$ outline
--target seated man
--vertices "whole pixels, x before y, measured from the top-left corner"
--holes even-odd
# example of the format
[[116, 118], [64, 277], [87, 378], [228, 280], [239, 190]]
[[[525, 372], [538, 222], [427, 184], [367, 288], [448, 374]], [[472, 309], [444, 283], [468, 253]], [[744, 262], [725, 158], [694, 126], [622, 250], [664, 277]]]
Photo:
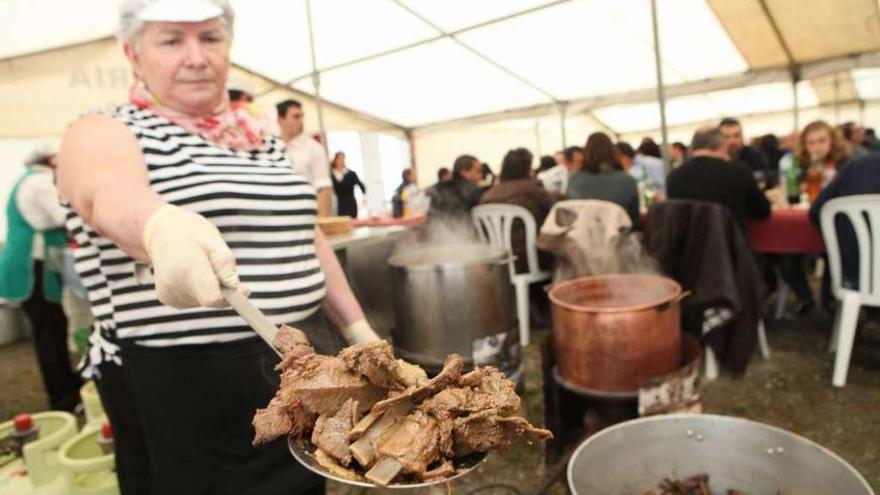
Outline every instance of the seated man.
[[483, 180], [482, 165], [475, 157], [468, 155], [462, 155], [455, 160], [452, 173], [452, 180], [439, 182], [427, 191], [431, 201], [428, 217], [434, 219], [441, 217], [463, 218], [469, 222], [470, 210], [479, 203], [481, 196], [483, 192], [478, 185]]
[[[518, 148], [507, 153], [503, 160], [499, 183], [488, 190], [480, 200], [480, 204], [497, 203], [509, 204], [523, 207], [529, 211], [535, 219], [536, 227], [540, 227], [546, 218], [552, 206], [557, 200], [561, 199], [561, 195], [549, 192], [542, 187], [540, 182], [532, 177], [531, 165], [533, 156], [526, 148]], [[528, 271], [526, 247], [525, 228], [522, 222], [516, 221], [513, 226], [511, 237], [517, 273], [522, 273]], [[538, 258], [541, 269], [546, 269], [550, 266], [552, 259], [547, 252], [539, 251]]]
[[562, 161], [557, 161], [556, 165], [538, 173], [537, 178], [548, 191], [564, 195], [567, 190], [568, 180], [570, 175], [581, 170], [583, 163], [583, 150], [577, 146], [572, 146], [557, 154], [561, 155]]
[[767, 157], [759, 150], [745, 144], [741, 123], [736, 118], [726, 117], [720, 121], [718, 128], [724, 137], [725, 141], [726, 152], [729, 156], [728, 160], [737, 163], [743, 164], [754, 176], [764, 178], [766, 186], [773, 186], [773, 182], [766, 182], [769, 180], [770, 168]]
[[694, 135], [691, 147], [691, 158], [670, 173], [666, 183], [668, 197], [672, 199], [699, 200], [720, 203], [728, 207], [735, 218], [742, 224], [746, 218], [764, 219], [770, 216], [770, 203], [759, 188], [750, 170], [740, 163], [731, 163], [726, 151], [724, 136], [718, 128], [706, 127], [698, 130]]
[[659, 146], [650, 138], [644, 138], [634, 155], [632, 168], [629, 172], [641, 183], [645, 184], [652, 192], [659, 195], [658, 200], [662, 200], [665, 193], [665, 179], [666, 173], [665, 166], [661, 158], [661, 151]]
[[[832, 181], [822, 191], [810, 209], [810, 218], [818, 226], [822, 207], [829, 201], [839, 197], [866, 194], [880, 194], [880, 155], [870, 154], [853, 160], [840, 170]], [[838, 219], [835, 223], [837, 229], [841, 253], [842, 277], [843, 287], [856, 288], [859, 269], [858, 264], [859, 255], [855, 233], [850, 223], [843, 219]], [[825, 270], [822, 286], [822, 303], [827, 308], [832, 302], [830, 287], [829, 270]]]

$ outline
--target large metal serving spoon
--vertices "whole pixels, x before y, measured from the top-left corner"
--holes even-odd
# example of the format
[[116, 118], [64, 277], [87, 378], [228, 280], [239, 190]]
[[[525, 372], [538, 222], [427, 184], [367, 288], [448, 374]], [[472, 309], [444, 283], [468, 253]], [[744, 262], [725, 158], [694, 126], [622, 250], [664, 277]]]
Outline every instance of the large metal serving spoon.
[[448, 477], [421, 482], [393, 482], [385, 486], [379, 486], [369, 481], [363, 475], [358, 475], [356, 479], [349, 478], [333, 473], [319, 463], [315, 457], [315, 446], [306, 440], [295, 440], [288, 437], [288, 447], [293, 456], [305, 467], [318, 475], [342, 484], [366, 488], [399, 489], [407, 489], [422, 488], [445, 483], [461, 477], [469, 473], [486, 459], [487, 453], [476, 453], [454, 461], [456, 470], [454, 474]]

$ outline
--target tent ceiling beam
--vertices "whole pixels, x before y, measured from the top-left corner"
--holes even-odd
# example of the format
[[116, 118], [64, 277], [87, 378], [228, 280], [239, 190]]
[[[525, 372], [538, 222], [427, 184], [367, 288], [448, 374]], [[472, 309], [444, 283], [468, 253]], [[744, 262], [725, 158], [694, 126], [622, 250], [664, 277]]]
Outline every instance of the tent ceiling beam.
[[[410, 129], [407, 127], [352, 108], [335, 102], [322, 97], [323, 102], [365, 120], [372, 121], [384, 126], [396, 129], [404, 132]], [[237, 68], [255, 77], [260, 78], [272, 84], [269, 90], [258, 93], [259, 96], [264, 96], [274, 91], [290, 91], [312, 97], [312, 95], [296, 89], [285, 86], [278, 81], [243, 66], [236, 64], [232, 64]]]
[[579, 114], [583, 115], [592, 120], [607, 130], [614, 135], [615, 139], [618, 139], [620, 134], [617, 130], [613, 128], [595, 114], [594, 112], [587, 110], [588, 111], [583, 111]]
[[[769, 112], [751, 112], [740, 115], [737, 117], [744, 118], [761, 117], [790, 114], [792, 109], [785, 109]], [[848, 99], [838, 103], [842, 106], [855, 105], [880, 102], [880, 98], [864, 100], [858, 99]], [[669, 128], [673, 130], [684, 127], [690, 127], [701, 124], [718, 124], [714, 121], [698, 120], [692, 122], [674, 125]], [[834, 103], [824, 103], [822, 104], [799, 108], [799, 111], [807, 111], [821, 109], [833, 109]], [[635, 130], [624, 132], [623, 135], [642, 134], [647, 134], [659, 131], [659, 128], [651, 128], [647, 129]]]
[[792, 66], [796, 65], [795, 58], [782, 33], [780, 28], [768, 5], [766, 0], [757, 0], [760, 6], [777, 39], [777, 40], [785, 55], [789, 65]]
[[[767, 83], [791, 81], [791, 68], [787, 65], [783, 65], [754, 70], [743, 73], [665, 86], [667, 98], [677, 97]], [[816, 60], [798, 65], [803, 80], [813, 79], [843, 71], [866, 67], [880, 67], [880, 51], [872, 51], [844, 56]], [[618, 104], [642, 103], [656, 101], [656, 88], [650, 88], [628, 91], [578, 99], [566, 102], [568, 115], [587, 114], [597, 108]], [[549, 103], [436, 122], [416, 127], [417, 131], [432, 130], [453, 125], [486, 123], [511, 118], [531, 117], [547, 115], [558, 111], [558, 104]]]
[[657, 98], [659, 105], [661, 125], [661, 155], [665, 171], [668, 173], [672, 167], [668, 151], [668, 135], [666, 111], [666, 95], [663, 78], [660, 38], [657, 15], [657, 9], [656, 0], [651, 0], [650, 7], [651, 7], [652, 29], [655, 60], [656, 80], [657, 80], [656, 89]]
[[502, 64], [462, 41], [458, 37], [443, 30], [441, 27], [434, 23], [399, 0], [390, 0], [390, 1], [431, 27], [441, 33], [442, 37], [449, 39], [489, 64], [540, 93], [554, 103], [559, 103], [559, 101], [552, 93]]
[[[438, 31], [439, 35], [390, 49], [321, 68], [319, 72], [326, 72], [358, 64], [411, 49], [445, 39], [450, 38], [457, 41], [455, 36], [471, 31], [503, 22], [536, 12], [548, 9], [563, 4], [571, 2], [573, 0], [556, 0], [551, 2], [488, 20], [451, 31], [445, 32], [408, 7], [394, 1], [397, 5], [403, 8]], [[309, 73], [297, 76], [283, 83], [279, 83], [279, 86], [290, 86], [298, 82], [311, 78], [313, 74]], [[277, 88], [270, 88], [267, 92], [272, 90]]]

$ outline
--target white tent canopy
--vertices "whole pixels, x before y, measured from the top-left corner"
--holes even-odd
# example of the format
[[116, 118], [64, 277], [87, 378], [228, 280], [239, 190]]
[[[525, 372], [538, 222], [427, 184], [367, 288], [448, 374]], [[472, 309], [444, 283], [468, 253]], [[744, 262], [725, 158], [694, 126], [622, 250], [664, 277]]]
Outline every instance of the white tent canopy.
[[[618, 135], [655, 132], [659, 124], [650, 0], [232, 0], [237, 15], [232, 56], [234, 64], [266, 81], [259, 93], [278, 99], [281, 90], [315, 94], [314, 80], [319, 80], [321, 99], [385, 127], [413, 131], [417, 158], [432, 162], [450, 162], [444, 154], [423, 155], [419, 149], [447, 149], [446, 153], [469, 151], [440, 144], [457, 139], [450, 129], [469, 129], [492, 121], [528, 118], [537, 120], [530, 134], [548, 150], [563, 144], [569, 127], [603, 129]], [[864, 103], [880, 97], [880, 13], [876, 0], [657, 0], [663, 78], [667, 88], [668, 124], [672, 127], [715, 120], [725, 115], [779, 114], [777, 133], [790, 132], [795, 118], [782, 115], [794, 108], [793, 80], [799, 79], [797, 105], [804, 109]], [[107, 38], [115, 31], [118, 0], [4, 0], [0, 28], [0, 67], [26, 59], [29, 54]], [[310, 11], [317, 73], [313, 71], [309, 30]]]
[[[321, 75], [321, 92], [325, 99], [407, 128], [515, 108], [571, 101], [652, 87], [655, 82], [649, 0], [508, 0], [500, 1], [442, 0], [311, 0], [317, 68]], [[834, 2], [777, 0], [658, 0], [658, 12], [665, 83], [669, 86], [744, 73], [753, 70], [880, 49], [879, 31], [876, 0], [843, 0]], [[307, 93], [313, 92], [306, 1], [233, 0], [237, 15], [233, 62], [249, 70]], [[110, 36], [116, 27], [116, 0], [6, 0], [0, 27], [0, 59]], [[777, 110], [784, 87], [755, 89], [767, 110]], [[708, 95], [676, 105], [698, 106], [707, 99], [723, 112], [722, 95]], [[766, 23], [779, 25], [781, 39], [761, 31]], [[793, 60], [780, 60], [772, 55], [785, 45]], [[849, 23], [831, 24], [838, 18], [851, 19]], [[766, 4], [769, 12], [754, 9]], [[745, 35], [733, 34], [750, 27]], [[863, 38], [871, 45], [858, 46]]]

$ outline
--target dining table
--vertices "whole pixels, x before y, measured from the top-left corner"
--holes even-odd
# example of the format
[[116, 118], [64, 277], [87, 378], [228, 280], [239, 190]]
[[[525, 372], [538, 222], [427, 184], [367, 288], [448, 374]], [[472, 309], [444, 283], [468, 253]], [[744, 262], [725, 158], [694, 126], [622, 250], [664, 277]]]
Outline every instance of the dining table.
[[764, 220], [751, 220], [746, 223], [746, 233], [751, 246], [757, 252], [772, 254], [796, 254], [817, 255], [824, 254], [826, 250], [824, 241], [821, 232], [817, 226], [810, 221], [808, 208], [795, 206], [773, 209], [770, 216]]

